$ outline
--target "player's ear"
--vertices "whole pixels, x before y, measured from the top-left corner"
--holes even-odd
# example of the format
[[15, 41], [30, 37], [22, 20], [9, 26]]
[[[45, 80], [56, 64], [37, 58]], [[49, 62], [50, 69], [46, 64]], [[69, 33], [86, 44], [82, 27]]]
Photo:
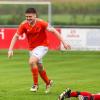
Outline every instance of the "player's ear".
[[35, 13], [34, 17], [37, 18], [37, 15]]
[[36, 13], [34, 17], [36, 18]]
[[38, 18], [38, 14], [36, 12], [36, 18]]

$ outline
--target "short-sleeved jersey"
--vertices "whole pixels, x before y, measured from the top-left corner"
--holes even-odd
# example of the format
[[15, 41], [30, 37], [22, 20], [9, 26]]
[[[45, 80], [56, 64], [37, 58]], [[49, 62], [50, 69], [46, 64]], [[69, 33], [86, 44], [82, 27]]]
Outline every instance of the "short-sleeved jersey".
[[25, 21], [20, 24], [18, 29], [17, 32], [18, 35], [23, 35], [21, 34], [25, 33], [28, 40], [29, 48], [29, 50], [31, 50], [38, 46], [48, 46], [48, 42], [46, 33], [46, 29], [48, 25], [48, 23], [42, 20], [38, 19], [36, 19], [36, 22], [34, 26], [32, 26], [26, 21]]

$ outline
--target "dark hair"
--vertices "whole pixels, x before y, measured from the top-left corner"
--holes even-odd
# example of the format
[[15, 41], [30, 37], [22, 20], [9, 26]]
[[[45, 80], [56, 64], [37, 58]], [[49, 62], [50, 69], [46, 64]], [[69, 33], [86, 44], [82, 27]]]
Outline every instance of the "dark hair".
[[25, 13], [31, 13], [36, 14], [36, 17], [38, 17], [38, 16], [37, 12], [35, 8], [30, 8], [26, 9]]

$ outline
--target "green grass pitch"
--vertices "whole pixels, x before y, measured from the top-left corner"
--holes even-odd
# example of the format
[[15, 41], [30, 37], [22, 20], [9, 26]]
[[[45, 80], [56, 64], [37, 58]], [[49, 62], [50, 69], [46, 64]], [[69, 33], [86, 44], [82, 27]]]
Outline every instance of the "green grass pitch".
[[[39, 77], [39, 88], [38, 92], [34, 93], [29, 91], [29, 90], [32, 85], [32, 78], [29, 66], [28, 65], [28, 51], [19, 51], [15, 50], [15, 54], [14, 54], [13, 58], [9, 59], [7, 57], [7, 52], [6, 50], [4, 51], [0, 51], [0, 100], [57, 100], [58, 96], [64, 89], [68, 87], [72, 89], [73, 90], [88, 91], [94, 93], [100, 92], [100, 52], [98, 51], [74, 51], [70, 51], [66, 52], [62, 51], [49, 51], [47, 55], [44, 57], [43, 62], [45, 68], [49, 77], [54, 80], [54, 84], [49, 94], [46, 94], [44, 93], [45, 89], [45, 85], [41, 79]], [[72, 100], [78, 100], [74, 98], [73, 98]]]

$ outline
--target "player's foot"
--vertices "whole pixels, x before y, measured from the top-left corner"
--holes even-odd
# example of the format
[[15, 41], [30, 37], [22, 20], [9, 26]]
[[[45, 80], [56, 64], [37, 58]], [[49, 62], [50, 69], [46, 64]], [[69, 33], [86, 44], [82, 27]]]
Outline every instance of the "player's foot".
[[63, 94], [62, 92], [58, 98], [58, 100], [64, 100], [65, 98], [64, 94], [66, 93], [64, 91]]
[[78, 98], [79, 100], [83, 100], [83, 96], [81, 95], [79, 95]]
[[88, 97], [80, 95], [78, 97], [79, 100], [89, 100]]
[[33, 85], [30, 90], [32, 92], [36, 92], [38, 89], [38, 85]]
[[61, 93], [58, 99], [59, 100], [64, 100], [66, 98], [70, 98], [71, 89], [67, 88], [69, 89], [67, 89], [63, 92]]
[[50, 82], [47, 86], [46, 84], [46, 89], [45, 93], [49, 93], [51, 88], [53, 84], [53, 80], [50, 80]]

